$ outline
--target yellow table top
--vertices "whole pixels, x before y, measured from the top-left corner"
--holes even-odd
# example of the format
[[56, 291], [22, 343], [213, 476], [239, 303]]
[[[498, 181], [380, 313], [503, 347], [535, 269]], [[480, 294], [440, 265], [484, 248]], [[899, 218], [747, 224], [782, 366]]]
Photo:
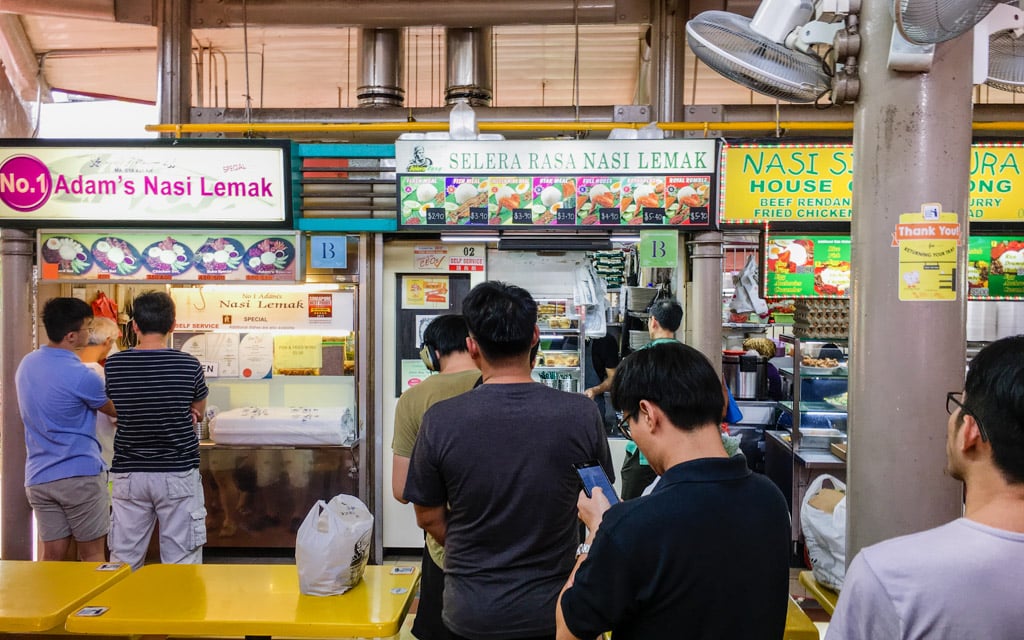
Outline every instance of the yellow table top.
[[790, 596], [788, 607], [787, 616], [783, 640], [819, 640], [819, 632], [817, 628], [806, 613], [801, 609], [794, 599]]
[[397, 634], [414, 597], [419, 577], [419, 567], [401, 567], [402, 573], [395, 573], [396, 565], [367, 566], [363, 578], [357, 586], [342, 595], [322, 597], [302, 595], [299, 590], [296, 565], [173, 565], [155, 564], [145, 566], [112, 588], [91, 598], [67, 618], [66, 630], [75, 633], [114, 635], [269, 636], [318, 637], [389, 637]]
[[833, 614], [839, 595], [837, 592], [824, 586], [817, 582], [811, 571], [802, 571], [799, 575], [799, 581], [829, 615]]
[[124, 564], [71, 562], [43, 562], [0, 560], [0, 632], [10, 633], [27, 632], [40, 632], [62, 627], [67, 616], [83, 602], [109, 586], [128, 576], [130, 572], [129, 566]]

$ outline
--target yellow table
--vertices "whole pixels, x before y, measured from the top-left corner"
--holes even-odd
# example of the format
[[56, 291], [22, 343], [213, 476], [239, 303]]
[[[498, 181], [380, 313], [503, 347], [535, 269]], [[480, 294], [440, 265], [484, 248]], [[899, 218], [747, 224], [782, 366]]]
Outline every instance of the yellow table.
[[156, 564], [145, 566], [112, 588], [91, 598], [67, 618], [66, 630], [75, 633], [111, 635], [262, 636], [323, 637], [389, 637], [397, 634], [414, 597], [419, 577], [419, 567], [367, 566], [362, 581], [343, 595], [322, 597], [302, 595], [299, 589], [296, 565], [172, 565]]
[[801, 609], [794, 599], [790, 596], [788, 607], [787, 616], [783, 640], [819, 640], [819, 632], [817, 628], [806, 613]]
[[42, 562], [3, 560], [0, 564], [0, 632], [9, 633], [43, 632], [62, 628], [66, 617], [82, 603], [130, 574], [129, 565], [112, 563], [59, 562], [54, 561]]
[[833, 614], [839, 595], [837, 592], [824, 586], [817, 582], [811, 571], [802, 571], [799, 575], [799, 582], [806, 588], [808, 592], [820, 605], [829, 615]]

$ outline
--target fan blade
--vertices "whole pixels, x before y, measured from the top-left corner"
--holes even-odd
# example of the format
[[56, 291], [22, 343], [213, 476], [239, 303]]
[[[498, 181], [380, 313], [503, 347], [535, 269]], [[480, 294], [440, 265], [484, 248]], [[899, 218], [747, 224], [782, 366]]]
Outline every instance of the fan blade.
[[933, 44], [953, 39], [970, 30], [982, 20], [996, 5], [1005, 3], [998, 0], [894, 0], [894, 18], [901, 33], [908, 41], [918, 44]]
[[1011, 92], [1024, 92], [1024, 39], [1016, 37], [1012, 32], [1001, 32], [990, 37], [988, 76], [986, 84], [995, 88]]
[[752, 90], [770, 97], [790, 102], [813, 102], [830, 90], [830, 78], [821, 59], [815, 55], [789, 49], [752, 30], [749, 18], [723, 11], [706, 11], [691, 19], [686, 26], [689, 46], [698, 58], [718, 73]]

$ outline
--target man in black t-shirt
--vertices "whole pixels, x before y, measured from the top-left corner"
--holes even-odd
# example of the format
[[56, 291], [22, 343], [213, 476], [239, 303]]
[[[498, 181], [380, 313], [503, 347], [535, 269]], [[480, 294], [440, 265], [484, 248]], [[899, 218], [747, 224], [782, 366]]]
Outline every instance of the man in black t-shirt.
[[586, 339], [585, 357], [586, 361], [585, 378], [586, 388], [584, 394], [594, 400], [604, 421], [606, 430], [612, 436], [615, 430], [615, 423], [614, 414], [608, 411], [605, 400], [605, 392], [610, 391], [615, 369], [619, 362], [619, 346], [615, 336], [607, 333], [604, 337]]
[[573, 554], [580, 539], [575, 511], [579, 481], [572, 464], [597, 459], [610, 476], [614, 476], [608, 444], [595, 404], [580, 394], [560, 391], [535, 382], [531, 377], [530, 351], [539, 339], [536, 304], [528, 292], [519, 287], [498, 282], [484, 282], [473, 289], [463, 302], [463, 313], [469, 330], [468, 351], [480, 368], [484, 383], [469, 392], [436, 403], [425, 412], [411, 457], [403, 498], [414, 504], [419, 525], [445, 547], [445, 583], [442, 619], [455, 640], [555, 638], [555, 600], [573, 565]]
[[577, 505], [589, 535], [579, 551], [575, 569], [560, 593], [556, 616], [559, 640], [596, 637], [609, 630], [616, 640], [674, 640], [681, 637], [777, 640], [783, 636], [788, 604], [790, 515], [783, 495], [769, 479], [750, 472], [743, 457], [727, 457], [718, 429], [725, 402], [721, 382], [707, 358], [689, 346], [668, 341], [626, 356], [616, 372], [611, 391], [613, 404], [624, 412], [625, 431], [634, 439], [661, 480], [649, 495], [609, 506], [607, 497], [596, 487], [591, 498], [580, 492]]

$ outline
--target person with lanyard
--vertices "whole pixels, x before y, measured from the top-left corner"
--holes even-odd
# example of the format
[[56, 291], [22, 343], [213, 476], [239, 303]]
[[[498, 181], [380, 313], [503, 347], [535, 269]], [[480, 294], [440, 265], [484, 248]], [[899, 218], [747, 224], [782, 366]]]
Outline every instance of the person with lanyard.
[[[649, 310], [648, 330], [652, 341], [640, 348], [645, 349], [659, 344], [679, 342], [674, 335], [681, 325], [683, 314], [682, 305], [675, 298], [659, 298], [654, 301]], [[626, 444], [626, 455], [621, 469], [622, 499], [626, 500], [641, 496], [644, 490], [656, 480], [657, 475], [635, 443], [631, 441]], [[732, 396], [726, 388], [727, 401], [727, 410], [723, 422], [734, 423], [742, 419], [742, 413]]]

